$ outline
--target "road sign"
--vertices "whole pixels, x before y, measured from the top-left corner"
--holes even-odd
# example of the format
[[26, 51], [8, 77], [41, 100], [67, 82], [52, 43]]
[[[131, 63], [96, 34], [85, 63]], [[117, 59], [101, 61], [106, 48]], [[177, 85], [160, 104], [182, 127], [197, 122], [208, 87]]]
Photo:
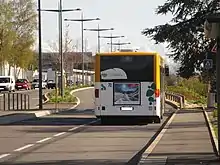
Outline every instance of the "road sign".
[[211, 59], [206, 59], [203, 61], [205, 69], [211, 69], [213, 66], [213, 60]]
[[211, 52], [216, 53], [217, 53], [217, 44], [215, 44], [212, 49]]

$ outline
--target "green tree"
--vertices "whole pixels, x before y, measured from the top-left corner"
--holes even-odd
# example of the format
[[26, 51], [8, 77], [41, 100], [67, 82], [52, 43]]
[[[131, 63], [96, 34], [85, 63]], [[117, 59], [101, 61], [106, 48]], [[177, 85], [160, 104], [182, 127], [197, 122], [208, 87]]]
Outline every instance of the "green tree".
[[12, 10], [12, 8], [11, 4], [3, 2], [0, 2], [0, 12], [1, 10], [0, 17], [0, 66], [4, 65], [5, 62], [9, 59], [12, 49], [11, 50], [13, 43], [14, 38], [15, 40], [16, 34], [13, 30], [13, 25], [12, 21], [14, 14]]
[[162, 5], [158, 6], [156, 13], [158, 15], [165, 15], [168, 13], [172, 13], [173, 17], [171, 23], [167, 23], [163, 25], [156, 26], [153, 28], [147, 28], [141, 32], [147, 36], [149, 36], [158, 43], [162, 43], [167, 42], [169, 47], [172, 51], [171, 57], [176, 61], [180, 61], [181, 66], [179, 69], [178, 74], [183, 77], [189, 78], [191, 76], [195, 74], [195, 69], [201, 71], [201, 64], [205, 56], [206, 52], [210, 51], [213, 46], [214, 46], [215, 42], [214, 40], [206, 39], [204, 38], [203, 25], [205, 21], [206, 16], [220, 10], [220, 5], [219, 0], [168, 0]]
[[[11, 57], [8, 61], [10, 65], [15, 67], [19, 67], [23, 69], [28, 69], [28, 68], [35, 58], [33, 50], [33, 46], [35, 42], [35, 31], [37, 27], [36, 6], [34, 0], [12, 0], [11, 2], [14, 13], [13, 29], [16, 31], [16, 38], [13, 43], [13, 55], [12, 53], [10, 57]], [[18, 72], [20, 71], [19, 69]], [[16, 75], [18, 74], [17, 72]]]
[[[0, 60], [1, 64], [8, 63], [10, 67], [18, 67], [23, 69], [27, 69], [34, 60], [35, 57], [32, 49], [35, 42], [35, 32], [37, 23], [36, 16], [36, 6], [34, 0], [10, 0], [6, 1], [0, 1], [0, 8], [1, 12], [0, 17]], [[19, 69], [17, 73], [14, 74], [17, 75], [20, 71]], [[10, 75], [10, 70], [9, 73]]]

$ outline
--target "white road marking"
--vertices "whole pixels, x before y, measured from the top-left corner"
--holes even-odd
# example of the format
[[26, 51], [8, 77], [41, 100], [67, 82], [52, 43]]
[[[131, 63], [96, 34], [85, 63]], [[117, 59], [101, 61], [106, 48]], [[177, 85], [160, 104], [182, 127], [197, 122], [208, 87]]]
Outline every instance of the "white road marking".
[[13, 150], [17, 152], [20, 151], [21, 151], [30, 147], [34, 146], [34, 144], [29, 144], [27, 145], [26, 145], [20, 148]]
[[144, 164], [146, 163], [147, 159], [147, 157], [151, 154], [153, 150], [159, 142], [167, 130], [169, 126], [172, 122], [174, 118], [176, 115], [176, 113], [174, 113], [165, 126], [153, 142], [145, 151], [142, 156], [141, 161], [140, 159], [139, 165]]
[[9, 154], [4, 154], [0, 155], [0, 159], [4, 158], [12, 154], [7, 153]]
[[56, 137], [57, 137], [62, 135], [68, 132], [62, 132], [57, 134], [53, 135]]
[[70, 129], [68, 129], [68, 131], [72, 131], [80, 128], [88, 125], [91, 124], [95, 123], [99, 121], [99, 118], [98, 120], [92, 121], [86, 124], [81, 125], [76, 127], [74, 127]]
[[72, 131], [77, 129], [81, 127], [74, 127], [70, 129], [68, 129], [68, 131]]
[[51, 139], [53, 138], [51, 137], [47, 137], [49, 138], [45, 138], [36, 142], [37, 143], [42, 143]]

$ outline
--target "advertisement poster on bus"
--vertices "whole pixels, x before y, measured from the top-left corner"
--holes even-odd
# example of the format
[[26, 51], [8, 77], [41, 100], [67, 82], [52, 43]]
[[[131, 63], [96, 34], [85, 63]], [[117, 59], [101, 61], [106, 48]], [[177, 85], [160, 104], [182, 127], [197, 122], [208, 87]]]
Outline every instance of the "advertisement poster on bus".
[[139, 105], [140, 103], [140, 83], [114, 83], [114, 105]]

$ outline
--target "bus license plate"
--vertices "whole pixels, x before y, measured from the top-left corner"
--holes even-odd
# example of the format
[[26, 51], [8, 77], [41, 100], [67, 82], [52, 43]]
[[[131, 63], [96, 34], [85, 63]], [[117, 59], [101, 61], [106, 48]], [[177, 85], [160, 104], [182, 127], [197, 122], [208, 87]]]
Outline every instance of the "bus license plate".
[[121, 107], [120, 109], [123, 111], [132, 111], [133, 109], [133, 107]]

